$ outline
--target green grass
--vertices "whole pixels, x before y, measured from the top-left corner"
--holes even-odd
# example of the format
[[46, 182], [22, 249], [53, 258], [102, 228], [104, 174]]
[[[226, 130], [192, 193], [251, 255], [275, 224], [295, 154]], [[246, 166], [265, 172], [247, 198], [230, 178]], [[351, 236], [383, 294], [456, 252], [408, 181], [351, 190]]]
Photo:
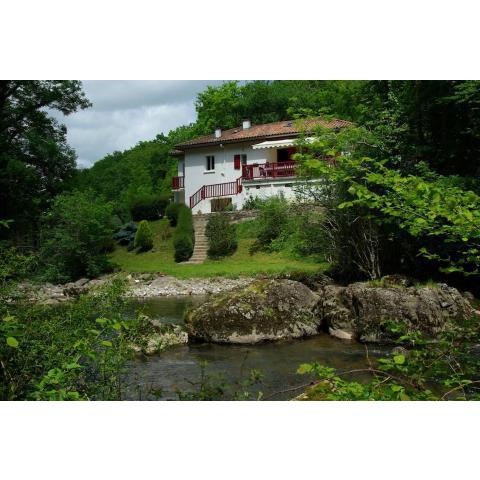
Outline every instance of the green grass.
[[128, 252], [126, 247], [117, 246], [111, 257], [112, 261], [119, 266], [122, 271], [144, 273], [162, 273], [180, 278], [211, 277], [221, 276], [225, 277], [252, 276], [263, 274], [275, 274], [295, 271], [312, 272], [323, 271], [327, 267], [327, 263], [320, 263], [312, 258], [298, 259], [284, 253], [267, 253], [263, 252], [249, 255], [249, 247], [254, 242], [255, 234], [255, 221], [245, 222], [237, 225], [238, 241], [238, 249], [232, 256], [219, 260], [206, 260], [203, 264], [195, 265], [183, 265], [175, 263], [172, 236], [173, 230], [168, 223], [167, 219], [150, 222], [154, 238], [154, 251], [142, 253]]

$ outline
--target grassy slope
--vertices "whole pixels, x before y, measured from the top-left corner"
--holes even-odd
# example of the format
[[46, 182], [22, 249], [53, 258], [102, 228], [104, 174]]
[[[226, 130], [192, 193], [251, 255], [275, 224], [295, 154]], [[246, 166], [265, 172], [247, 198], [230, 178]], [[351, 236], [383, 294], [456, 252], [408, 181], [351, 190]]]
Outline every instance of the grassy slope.
[[138, 254], [126, 251], [126, 247], [117, 246], [112, 255], [112, 260], [125, 272], [153, 272], [162, 273], [180, 278], [207, 277], [223, 276], [232, 277], [243, 275], [254, 275], [264, 273], [268, 274], [293, 271], [300, 271], [313, 272], [325, 268], [327, 264], [319, 264], [313, 259], [297, 259], [283, 253], [257, 253], [253, 255], [249, 255], [249, 246], [254, 242], [255, 226], [254, 220], [237, 225], [239, 245], [234, 255], [221, 260], [207, 260], [204, 264], [196, 265], [182, 265], [174, 262], [174, 253], [171, 234], [173, 229], [169, 227], [167, 219], [153, 222], [149, 222], [154, 234], [154, 251]]

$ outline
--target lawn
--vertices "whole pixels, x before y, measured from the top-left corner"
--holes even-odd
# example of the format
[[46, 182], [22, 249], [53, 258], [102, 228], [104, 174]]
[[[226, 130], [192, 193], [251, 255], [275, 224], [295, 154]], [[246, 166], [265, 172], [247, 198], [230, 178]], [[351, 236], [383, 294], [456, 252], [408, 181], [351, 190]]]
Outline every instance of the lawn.
[[227, 277], [252, 276], [259, 274], [272, 274], [296, 271], [313, 272], [325, 270], [328, 264], [320, 263], [312, 258], [296, 258], [285, 253], [257, 253], [250, 255], [249, 248], [254, 241], [255, 221], [250, 221], [237, 225], [238, 239], [238, 249], [232, 256], [219, 260], [206, 260], [203, 264], [195, 265], [184, 265], [175, 263], [172, 236], [173, 229], [168, 225], [168, 219], [155, 221], [150, 223], [154, 236], [154, 247], [152, 251], [138, 254], [134, 252], [128, 252], [125, 246], [117, 246], [112, 255], [112, 261], [120, 267], [122, 271], [148, 273], [155, 272], [174, 276], [178, 278], [210, 277], [223, 276]]

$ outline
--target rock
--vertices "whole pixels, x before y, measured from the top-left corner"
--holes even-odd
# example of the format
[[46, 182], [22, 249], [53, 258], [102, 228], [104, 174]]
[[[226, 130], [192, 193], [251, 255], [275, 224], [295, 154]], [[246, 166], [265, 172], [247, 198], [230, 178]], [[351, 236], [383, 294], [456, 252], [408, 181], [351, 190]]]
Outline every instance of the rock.
[[221, 278], [177, 279], [173, 277], [159, 274], [150, 274], [145, 279], [135, 278], [135, 283], [130, 287], [129, 296], [136, 297], [176, 296], [181, 295], [204, 295], [224, 291], [228, 291], [237, 288], [246, 286], [254, 280], [250, 278], [239, 278], [235, 279]]
[[63, 294], [67, 296], [78, 296], [87, 291], [86, 285], [78, 285], [75, 283], [68, 283], [64, 285], [63, 290]]
[[162, 324], [157, 320], [150, 320], [149, 320], [154, 328], [154, 330], [139, 340], [138, 343], [130, 345], [134, 352], [149, 355], [159, 353], [169, 347], [186, 344], [188, 343], [188, 335], [180, 325]]
[[81, 278], [75, 282], [74, 283], [75, 286], [77, 287], [81, 287], [85, 285], [89, 282], [89, 279], [87, 278]]
[[320, 297], [300, 282], [282, 279], [280, 280], [256, 280], [245, 288], [215, 296], [200, 306], [187, 312], [185, 323], [186, 329], [190, 337], [210, 342], [225, 343], [254, 344], [262, 341], [295, 338], [317, 334], [321, 321], [317, 311], [317, 305]]
[[329, 330], [346, 332], [355, 338], [365, 342], [377, 342], [388, 341], [392, 339], [385, 325], [386, 320], [404, 322], [409, 331], [419, 330], [428, 335], [434, 335], [444, 329], [449, 321], [457, 321], [470, 317], [474, 312], [471, 306], [456, 289], [440, 283], [437, 287], [373, 287], [366, 283], [355, 283], [345, 287], [334, 285], [326, 285], [321, 292], [321, 316]]
[[474, 296], [471, 292], [467, 291], [466, 291], [462, 293], [463, 297], [471, 304], [475, 301], [475, 297]]
[[343, 340], [353, 340], [354, 338], [354, 333], [351, 331], [347, 331], [339, 329], [329, 328], [329, 333], [330, 335]]

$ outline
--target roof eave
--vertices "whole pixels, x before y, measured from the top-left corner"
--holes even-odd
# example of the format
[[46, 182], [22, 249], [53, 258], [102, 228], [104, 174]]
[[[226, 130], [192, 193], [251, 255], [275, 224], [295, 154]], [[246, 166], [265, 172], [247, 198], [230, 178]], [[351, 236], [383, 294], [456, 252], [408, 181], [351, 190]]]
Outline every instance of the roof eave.
[[191, 144], [181, 144], [175, 145], [175, 148], [181, 150], [205, 147], [229, 143], [244, 143], [254, 141], [260, 141], [266, 139], [272, 139], [276, 138], [280, 139], [285, 138], [293, 138], [298, 137], [301, 133], [290, 133], [288, 134], [278, 134], [258, 136], [247, 137], [239, 139], [217, 139], [213, 141]]

